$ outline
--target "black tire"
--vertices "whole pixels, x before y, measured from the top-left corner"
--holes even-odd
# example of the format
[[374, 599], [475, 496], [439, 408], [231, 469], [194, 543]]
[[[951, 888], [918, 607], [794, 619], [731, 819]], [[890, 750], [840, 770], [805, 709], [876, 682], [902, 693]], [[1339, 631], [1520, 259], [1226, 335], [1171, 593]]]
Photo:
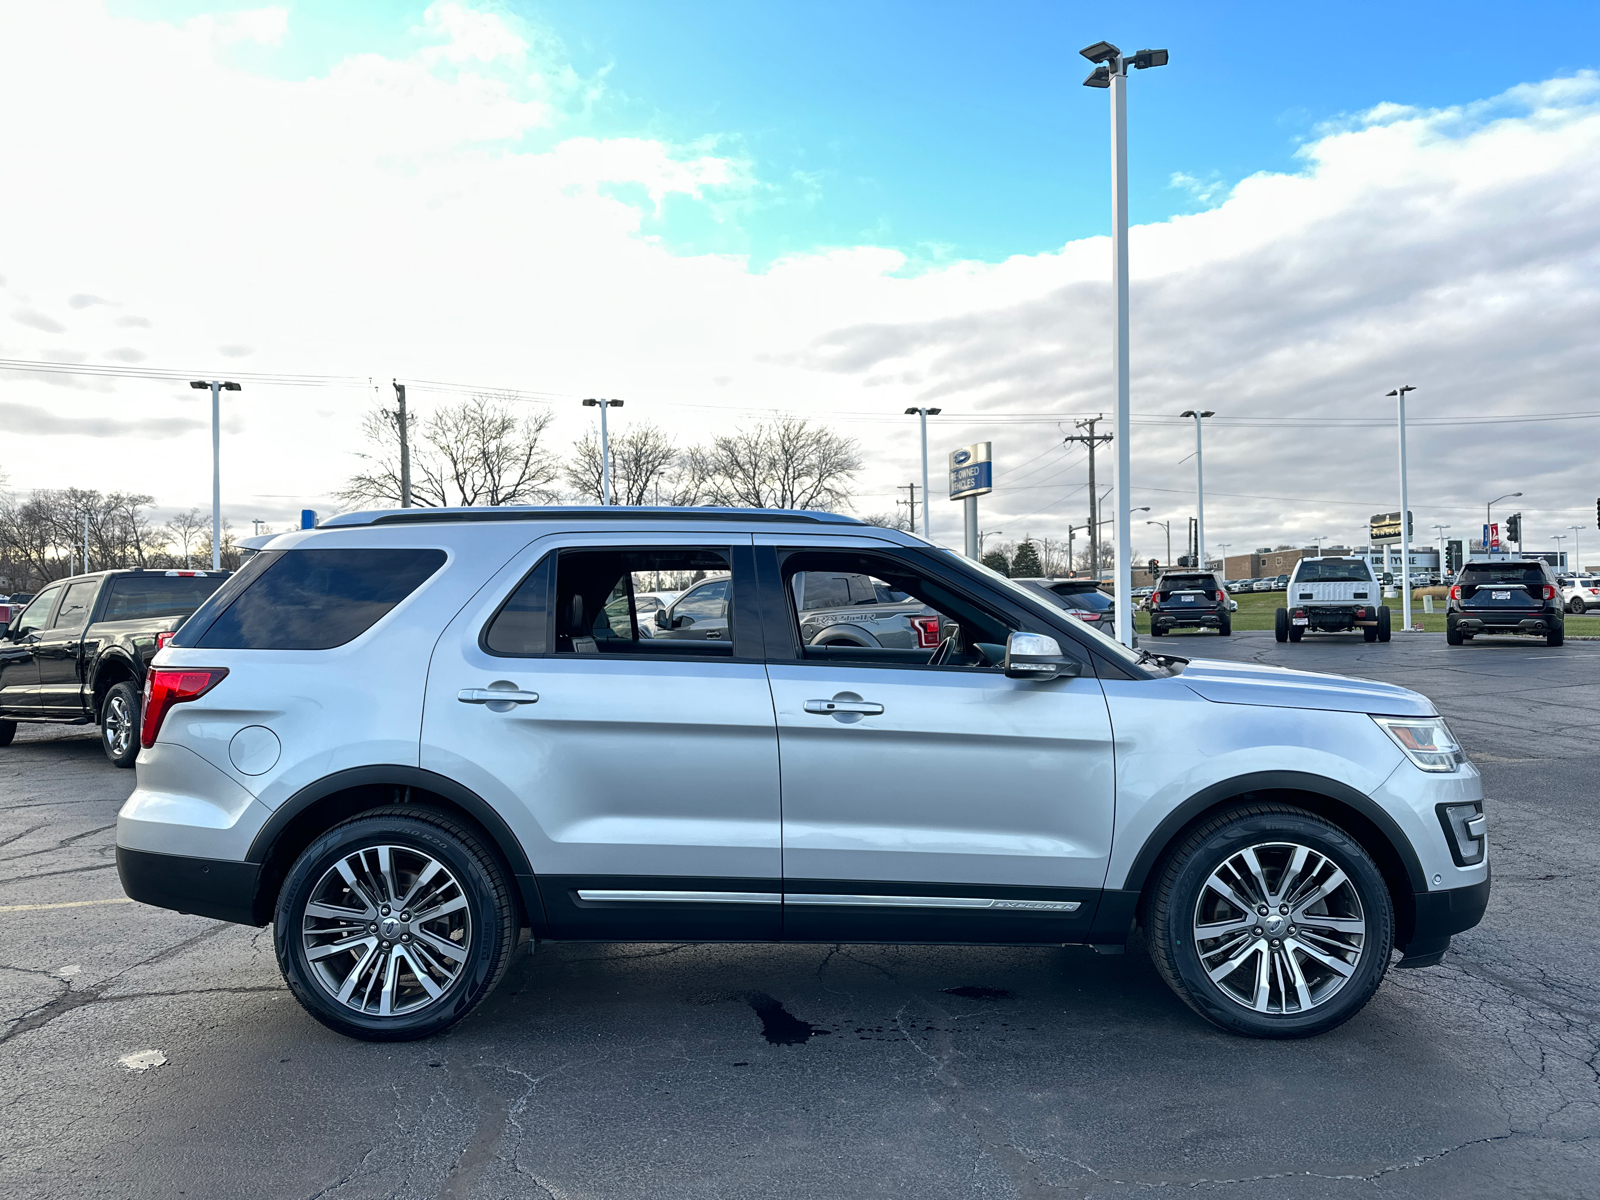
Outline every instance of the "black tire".
[[97, 718], [100, 729], [100, 743], [109, 761], [118, 768], [132, 768], [140, 751], [140, 727], [142, 711], [142, 698], [140, 692], [131, 681], [123, 681], [111, 686], [102, 702]]
[[1391, 612], [1386, 605], [1377, 608], [1377, 641], [1387, 644], [1391, 639]]
[[[484, 839], [446, 814], [410, 806], [378, 809], [356, 816], [317, 838], [296, 860], [280, 892], [274, 920], [275, 946], [280, 969], [293, 995], [314, 1018], [338, 1033], [367, 1041], [402, 1041], [429, 1037], [460, 1021], [486, 998], [506, 972], [519, 930], [518, 911], [507, 873]], [[367, 849], [375, 863], [378, 846], [390, 847], [401, 889], [407, 886], [399, 864], [421, 855], [434, 860], [453, 876], [454, 896], [464, 897], [464, 934], [448, 933], [450, 944], [467, 947], [457, 971], [431, 1000], [419, 1000], [412, 1011], [386, 1017], [342, 1003], [308, 959], [303, 931], [307, 920], [306, 909], [319, 885], [338, 887], [335, 865]], [[366, 938], [360, 920], [344, 921], [324, 935], [336, 939], [339, 932]], [[405, 951], [393, 932], [387, 942], [397, 960], [409, 951], [428, 950], [420, 935]], [[453, 917], [430, 920], [434, 942], [442, 942], [440, 921], [456, 921]], [[381, 875], [368, 874], [368, 887], [382, 895]], [[349, 967], [345, 981], [370, 960], [365, 957]], [[406, 967], [415, 983], [418, 974], [414, 966]], [[381, 896], [372, 896], [367, 903], [379, 906]], [[397, 929], [415, 930], [420, 921]], [[365, 954], [380, 953], [370, 946]]]
[[1368, 625], [1361, 628], [1364, 642], [1369, 643], [1373, 643], [1377, 641], [1378, 633], [1375, 626]]
[[1288, 640], [1292, 643], [1299, 643], [1302, 639], [1305, 632], [1304, 628], [1297, 626], [1291, 626], [1288, 633]]
[[1231, 614], [1224, 614], [1220, 620], [1217, 632], [1221, 636], [1231, 636]]
[[1554, 630], [1547, 634], [1546, 640], [1549, 647], [1558, 647], [1564, 645], [1564, 626], [1557, 626]]
[[0, 747], [8, 746], [13, 742], [18, 722], [11, 720], [0, 720]]
[[1574, 615], [1583, 615], [1586, 610], [1586, 603], [1581, 597], [1577, 597], [1572, 600], [1568, 606], [1568, 611]]
[[1278, 608], [1275, 615], [1275, 640], [1280, 643], [1289, 641], [1290, 629], [1288, 612], [1286, 608]]
[[[1230, 1032], [1263, 1038], [1294, 1038], [1318, 1035], [1346, 1022], [1365, 1006], [1385, 976], [1394, 942], [1393, 903], [1381, 873], [1361, 845], [1341, 828], [1304, 810], [1276, 804], [1254, 804], [1222, 812], [1199, 826], [1180, 844], [1155, 875], [1147, 910], [1147, 946], [1158, 973], [1186, 1004], [1205, 1019]], [[1327, 970], [1320, 986], [1329, 988], [1328, 996], [1303, 1011], [1293, 1011], [1285, 1001], [1278, 1011], [1260, 1012], [1232, 996], [1223, 982], [1213, 982], [1202, 963], [1202, 954], [1217, 954], [1217, 943], [1202, 951], [1194, 935], [1194, 918], [1202, 904], [1220, 895], [1205, 888], [1210, 875], [1243, 850], [1281, 841], [1309, 848], [1344, 872], [1350, 887], [1335, 894], [1339, 901], [1354, 894], [1365, 929], [1353, 972], [1339, 984], [1335, 973]], [[1263, 851], [1267, 878], [1272, 881], [1275, 861], [1283, 871], [1291, 854]], [[1262, 921], [1263, 939], [1246, 932], [1247, 945], [1266, 940], [1265, 923], [1275, 917], [1270, 907]], [[1296, 957], [1301, 967], [1317, 972], [1315, 959]], [[1247, 949], [1251, 962], [1260, 955]], [[1329, 907], [1324, 900], [1309, 907]]]
[[1166, 631], [1164, 628], [1152, 623], [1150, 631], [1150, 636], [1155, 637], [1159, 637], [1164, 636]]
[[1446, 636], [1448, 645], [1453, 646], [1459, 646], [1464, 645], [1465, 639], [1463, 635], [1455, 625], [1451, 624], [1447, 624]]

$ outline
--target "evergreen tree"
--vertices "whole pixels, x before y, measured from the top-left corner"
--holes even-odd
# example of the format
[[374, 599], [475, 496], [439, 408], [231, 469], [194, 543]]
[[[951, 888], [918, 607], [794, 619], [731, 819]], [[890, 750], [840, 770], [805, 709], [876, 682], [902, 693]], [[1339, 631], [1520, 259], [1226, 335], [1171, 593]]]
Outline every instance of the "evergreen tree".
[[1010, 575], [1019, 578], [1034, 578], [1042, 576], [1044, 572], [1037, 549], [1031, 539], [1025, 538], [1017, 547], [1010, 566]]
[[1011, 573], [1010, 564], [1004, 554], [996, 549], [984, 554], [981, 560], [983, 565], [1001, 574], [1009, 577]]

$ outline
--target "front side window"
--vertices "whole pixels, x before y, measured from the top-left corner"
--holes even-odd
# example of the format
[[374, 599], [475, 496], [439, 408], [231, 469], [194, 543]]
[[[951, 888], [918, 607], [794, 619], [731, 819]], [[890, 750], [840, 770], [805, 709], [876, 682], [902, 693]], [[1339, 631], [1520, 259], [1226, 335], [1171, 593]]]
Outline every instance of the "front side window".
[[[737, 599], [731, 574], [731, 555], [726, 548], [563, 549], [556, 557], [553, 614], [555, 654], [731, 657], [735, 654], [731, 618]], [[679, 593], [676, 600], [664, 606], [652, 595], [650, 602], [641, 602], [642, 593]]]
[[[322, 650], [340, 646], [363, 634], [430, 577], [445, 563], [445, 552], [437, 549], [298, 549], [281, 552], [242, 585], [232, 601], [204, 629], [192, 629], [196, 620], [187, 622], [174, 644], [220, 649]], [[246, 574], [243, 570], [231, 582]]]
[[61, 606], [51, 627], [58, 630], [71, 631], [82, 630], [86, 626], [99, 584], [98, 579], [69, 584]]
[[17, 632], [18, 636], [33, 632], [43, 627], [56, 600], [63, 590], [61, 586], [54, 586], [43, 591], [30, 602], [19, 618]]

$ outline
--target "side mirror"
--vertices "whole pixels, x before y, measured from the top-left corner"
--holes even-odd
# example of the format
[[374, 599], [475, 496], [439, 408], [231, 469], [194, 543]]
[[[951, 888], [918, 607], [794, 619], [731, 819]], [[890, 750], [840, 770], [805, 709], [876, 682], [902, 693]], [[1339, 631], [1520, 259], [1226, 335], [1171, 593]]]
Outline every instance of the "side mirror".
[[692, 626], [695, 622], [693, 616], [683, 615], [673, 617], [671, 628], [676, 629], [682, 629]]
[[1057, 640], [1049, 636], [1019, 631], [1011, 633], [1007, 639], [1004, 662], [1004, 673], [1008, 678], [1041, 680], [1076, 677], [1082, 674], [1082, 663], [1064, 656]]
[[666, 608], [659, 608], [654, 612], [653, 619], [653, 623], [659, 628], [665, 629], [670, 628], [670, 621]]

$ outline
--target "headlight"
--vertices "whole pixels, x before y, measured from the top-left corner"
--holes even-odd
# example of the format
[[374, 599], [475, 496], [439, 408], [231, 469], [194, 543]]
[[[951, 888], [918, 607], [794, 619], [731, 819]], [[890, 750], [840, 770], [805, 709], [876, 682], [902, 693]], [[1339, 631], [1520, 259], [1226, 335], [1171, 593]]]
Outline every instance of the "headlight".
[[1453, 772], [1467, 759], [1441, 717], [1407, 718], [1373, 716], [1373, 720], [1419, 769], [1432, 772]]

